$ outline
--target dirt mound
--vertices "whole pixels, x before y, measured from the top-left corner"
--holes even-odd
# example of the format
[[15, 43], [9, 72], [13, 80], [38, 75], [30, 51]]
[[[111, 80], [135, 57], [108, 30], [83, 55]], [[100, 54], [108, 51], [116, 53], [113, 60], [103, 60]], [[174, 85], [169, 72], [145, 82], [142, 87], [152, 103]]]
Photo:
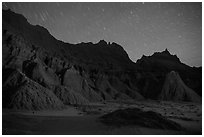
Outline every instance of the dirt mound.
[[152, 128], [161, 129], [180, 130], [181, 130], [181, 126], [178, 124], [164, 117], [160, 114], [156, 113], [152, 111], [146, 111], [148, 112], [143, 111], [140, 109], [136, 108], [132, 109], [128, 108], [129, 109], [117, 110], [101, 117], [100, 116], [100, 120], [104, 123], [108, 125], [117, 126], [126, 126], [137, 125]]
[[63, 103], [57, 98], [53, 92], [45, 88], [39, 84], [25, 76], [23, 73], [15, 69], [3, 84], [3, 107], [16, 109], [27, 110], [35, 110], [54, 109], [60, 109], [64, 107]]
[[89, 101], [80, 94], [76, 92], [72, 89], [67, 87], [61, 86], [57, 87], [56, 87], [54, 92], [59, 99], [63, 101], [62, 102], [65, 104], [72, 105], [88, 105], [89, 103]]
[[167, 100], [182, 101], [188, 101], [197, 102], [201, 102], [201, 98], [200, 96], [196, 94], [196, 92], [191, 89], [185, 85], [185, 84], [182, 80], [177, 72], [173, 71], [171, 71], [171, 72], [167, 74], [165, 82], [163, 86], [162, 91], [159, 97], [159, 99], [163, 100]]

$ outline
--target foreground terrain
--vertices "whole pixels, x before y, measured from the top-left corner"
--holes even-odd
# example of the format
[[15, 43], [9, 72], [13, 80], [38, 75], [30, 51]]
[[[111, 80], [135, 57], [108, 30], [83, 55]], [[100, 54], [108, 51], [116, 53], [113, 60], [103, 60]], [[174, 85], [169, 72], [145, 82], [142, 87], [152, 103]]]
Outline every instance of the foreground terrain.
[[[53, 111], [23, 111], [25, 112], [19, 111], [3, 110], [3, 134], [142, 134], [202, 134], [202, 106], [194, 103], [181, 103], [149, 101], [139, 102], [119, 102], [111, 101], [113, 102], [95, 103], [87, 107], [87, 106], [80, 107], [68, 106], [63, 110]], [[103, 115], [119, 109], [124, 109], [127, 108], [139, 108], [146, 111], [150, 110], [156, 112], [179, 124], [182, 128], [182, 130], [177, 130], [157, 129], [153, 127], [149, 127], [149, 128], [137, 125], [123, 126], [109, 126], [101, 122], [99, 118]]]

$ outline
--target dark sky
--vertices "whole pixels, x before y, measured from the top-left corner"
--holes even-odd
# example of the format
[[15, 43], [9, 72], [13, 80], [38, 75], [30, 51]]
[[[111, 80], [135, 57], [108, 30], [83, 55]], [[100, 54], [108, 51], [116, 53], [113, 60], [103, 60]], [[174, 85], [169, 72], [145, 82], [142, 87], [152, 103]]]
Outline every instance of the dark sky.
[[38, 24], [43, 26], [48, 29], [51, 34], [56, 38], [70, 43], [91, 42], [95, 43], [102, 39], [106, 40], [108, 42], [115, 42], [121, 45], [128, 53], [130, 58], [135, 61], [143, 55], [151, 55], [155, 52], [162, 51], [166, 48], [173, 54], [176, 54], [181, 60], [183, 62], [191, 66], [202, 66], [202, 3], [135, 3], [61, 3], [19, 3], [3, 3], [3, 8], [9, 8], [15, 12], [23, 14], [31, 24]]

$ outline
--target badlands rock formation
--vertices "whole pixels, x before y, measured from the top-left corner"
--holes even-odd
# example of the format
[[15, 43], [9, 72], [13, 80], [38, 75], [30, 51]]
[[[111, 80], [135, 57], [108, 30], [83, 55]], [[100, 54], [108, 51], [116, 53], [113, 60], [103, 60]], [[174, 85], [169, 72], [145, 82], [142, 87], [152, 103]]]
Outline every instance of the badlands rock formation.
[[182, 101], [188, 101], [197, 102], [201, 102], [201, 97], [194, 91], [185, 85], [185, 84], [182, 80], [177, 72], [173, 71], [172, 71], [168, 74], [167, 74], [165, 82], [163, 86], [162, 91], [160, 95], [160, 99], [165, 100]]
[[[149, 57], [144, 56], [135, 63], [129, 59], [128, 55], [122, 46], [121, 46], [116, 43], [107, 43], [106, 41], [102, 40], [95, 44], [91, 42], [75, 44], [65, 43], [54, 38], [45, 28], [38, 25], [33, 25], [29, 24], [26, 18], [19, 14], [15, 13], [10, 10], [2, 10], [2, 55], [3, 89], [3, 106], [5, 107], [21, 109], [36, 109], [61, 108], [65, 104], [71, 104], [86, 105], [91, 102], [95, 102], [107, 100], [142, 100], [146, 98], [153, 99], [157, 99], [161, 92], [164, 82], [166, 74], [172, 70], [178, 71], [185, 83], [197, 93], [201, 96], [202, 83], [201, 68], [190, 67], [180, 62], [178, 58], [167, 51], [156, 53]], [[15, 79], [14, 81], [8, 82], [11, 77]], [[29, 79], [25, 83], [21, 81], [23, 79]]]

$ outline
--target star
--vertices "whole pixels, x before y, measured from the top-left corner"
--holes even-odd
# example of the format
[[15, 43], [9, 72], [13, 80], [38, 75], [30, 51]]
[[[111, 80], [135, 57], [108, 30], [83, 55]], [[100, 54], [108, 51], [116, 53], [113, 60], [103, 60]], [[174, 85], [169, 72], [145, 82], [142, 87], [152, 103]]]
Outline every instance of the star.
[[181, 13], [176, 14], [179, 16], [181, 16]]
[[64, 14], [61, 10], [60, 15], [63, 16], [64, 16]]

